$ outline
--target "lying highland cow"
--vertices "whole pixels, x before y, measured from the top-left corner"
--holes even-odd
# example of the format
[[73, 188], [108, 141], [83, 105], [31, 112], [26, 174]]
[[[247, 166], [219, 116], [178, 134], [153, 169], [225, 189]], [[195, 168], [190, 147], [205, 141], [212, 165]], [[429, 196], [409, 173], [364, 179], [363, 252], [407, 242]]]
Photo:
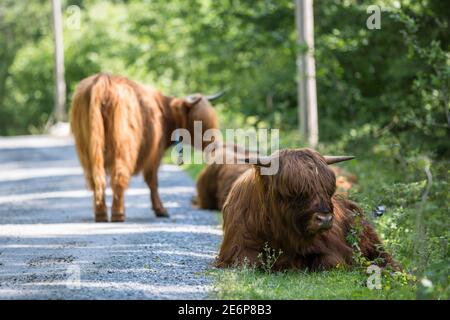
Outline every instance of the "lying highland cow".
[[[211, 156], [216, 159], [220, 158], [221, 162], [207, 165], [201, 172], [198, 178], [196, 186], [197, 188], [197, 195], [193, 203], [198, 207], [202, 209], [217, 210], [221, 210], [222, 207], [233, 183], [237, 180], [240, 175], [252, 167], [251, 165], [243, 163], [241, 164], [230, 164], [236, 162], [238, 156], [240, 157], [251, 155], [243, 149], [236, 145], [224, 144], [226, 145], [220, 145], [213, 151]], [[226, 158], [230, 158], [230, 161], [225, 162]]]
[[[228, 194], [234, 182], [238, 179], [241, 174], [250, 169], [252, 165], [243, 163], [239, 164], [233, 164], [229, 162], [229, 164], [224, 163], [222, 164], [214, 163], [206, 166], [200, 173], [196, 184], [197, 190], [197, 195], [193, 202], [196, 206], [202, 209], [217, 210], [221, 210]], [[348, 191], [356, 181], [356, 177], [348, 173], [344, 170], [335, 166], [328, 167], [336, 174], [336, 192], [343, 195], [347, 195]], [[246, 155], [244, 149], [234, 145], [223, 145], [222, 153], [235, 160], [240, 156]]]
[[[157, 188], [157, 171], [164, 152], [172, 143], [171, 134], [176, 128], [185, 128], [194, 136], [194, 121], [202, 121], [202, 132], [195, 132], [201, 136], [206, 129], [218, 128], [218, 123], [215, 111], [208, 102], [220, 96], [205, 97], [199, 94], [192, 95], [185, 98], [168, 97], [159, 92], [123, 77], [104, 74], [99, 74], [80, 81], [73, 98], [71, 120], [71, 126], [75, 139], [77, 152], [89, 186], [94, 192], [94, 201], [95, 221], [100, 222], [108, 222], [107, 209], [105, 201], [106, 174], [111, 175], [111, 185], [113, 192], [112, 214], [111, 221], [116, 222], [125, 221], [124, 194], [131, 175], [143, 171], [144, 178], [151, 191], [152, 207], [158, 217], [164, 217], [168, 215], [160, 199]], [[204, 142], [202, 148], [207, 147]]]
[[[247, 263], [258, 266], [262, 264], [261, 254], [266, 246], [281, 253], [272, 269], [298, 268], [313, 270], [333, 268], [338, 265], [347, 266], [352, 264], [354, 250], [357, 246], [364, 257], [372, 261], [377, 260], [380, 265], [391, 264], [391, 257], [382, 250], [380, 241], [374, 229], [364, 218], [362, 211], [356, 204], [348, 200], [335, 196], [336, 185], [335, 176], [328, 164], [351, 159], [353, 157], [323, 157], [318, 152], [308, 149], [298, 149], [296, 150], [284, 150], [270, 157], [279, 157], [279, 171], [274, 175], [260, 175], [262, 163], [268, 163], [267, 159], [245, 159], [249, 162], [255, 163], [254, 168], [243, 173], [233, 185], [223, 207], [223, 220], [224, 237], [216, 263], [218, 267], [226, 267]], [[358, 243], [349, 243], [349, 238], [355, 238], [356, 234]]]

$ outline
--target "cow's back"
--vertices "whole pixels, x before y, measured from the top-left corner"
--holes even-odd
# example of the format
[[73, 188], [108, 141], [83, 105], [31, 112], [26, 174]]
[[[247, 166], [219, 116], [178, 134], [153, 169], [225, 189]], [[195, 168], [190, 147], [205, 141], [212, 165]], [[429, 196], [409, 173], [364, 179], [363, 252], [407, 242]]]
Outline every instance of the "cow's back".
[[[96, 134], [89, 127], [91, 120], [89, 119], [90, 109], [95, 106], [90, 105], [92, 90], [98, 81], [106, 81], [101, 97], [101, 115], [103, 120], [104, 138], [104, 167], [109, 174], [116, 165], [124, 168], [132, 173], [140, 172], [145, 160], [145, 155], [149, 155], [154, 140], [159, 141], [161, 134], [161, 113], [160, 106], [155, 96], [156, 92], [133, 81], [124, 77], [101, 73], [82, 80], [78, 86], [74, 96], [72, 115], [72, 126], [76, 140], [82, 140], [82, 145], [89, 144], [89, 134]], [[81, 154], [88, 152], [80, 149]]]

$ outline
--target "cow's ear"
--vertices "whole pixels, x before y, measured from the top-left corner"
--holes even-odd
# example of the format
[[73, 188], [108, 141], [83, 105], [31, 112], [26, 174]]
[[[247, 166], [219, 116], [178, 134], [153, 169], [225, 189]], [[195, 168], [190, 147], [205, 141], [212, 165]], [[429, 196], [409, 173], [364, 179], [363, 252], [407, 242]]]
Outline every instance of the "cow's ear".
[[189, 108], [190, 108], [196, 105], [201, 100], [203, 96], [200, 94], [193, 94], [184, 98], [184, 105]]
[[250, 156], [246, 157], [238, 158], [238, 163], [241, 163], [252, 164], [259, 167], [270, 167], [273, 159], [271, 156]]

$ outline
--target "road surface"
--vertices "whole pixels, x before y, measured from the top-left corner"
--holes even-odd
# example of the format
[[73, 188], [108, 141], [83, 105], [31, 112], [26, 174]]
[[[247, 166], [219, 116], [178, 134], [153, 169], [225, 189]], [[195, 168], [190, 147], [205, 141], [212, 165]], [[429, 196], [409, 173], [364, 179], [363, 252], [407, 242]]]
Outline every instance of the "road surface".
[[[149, 191], [141, 176], [134, 177], [126, 194], [127, 222], [120, 224], [107, 223], [97, 224], [93, 222], [91, 193], [86, 190], [82, 172], [77, 160], [72, 141], [68, 139], [39, 136], [30, 137], [0, 138], [0, 299], [202, 299], [211, 297], [212, 280], [207, 271], [211, 269], [221, 238], [217, 217], [213, 212], [191, 209], [190, 200], [195, 191], [193, 181], [178, 166], [164, 165], [160, 168], [159, 176], [161, 197], [171, 215], [171, 219], [157, 219], [150, 208]], [[108, 189], [108, 203], [111, 204], [111, 193]]]

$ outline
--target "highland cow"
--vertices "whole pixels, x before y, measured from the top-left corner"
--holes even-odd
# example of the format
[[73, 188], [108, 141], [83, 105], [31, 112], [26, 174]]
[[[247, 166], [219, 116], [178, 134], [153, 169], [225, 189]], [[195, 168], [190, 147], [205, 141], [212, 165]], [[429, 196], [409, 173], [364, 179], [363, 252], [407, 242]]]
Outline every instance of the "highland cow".
[[[193, 137], [194, 133], [194, 121], [202, 121], [202, 132], [195, 133], [202, 135], [204, 131], [218, 127], [218, 121], [214, 110], [208, 101], [215, 100], [219, 95], [208, 97], [196, 94], [181, 98], [166, 96], [158, 91], [130, 80], [124, 77], [105, 74], [98, 74], [82, 80], [76, 90], [73, 98], [71, 114], [71, 127], [75, 138], [77, 153], [85, 174], [88, 186], [94, 191], [94, 204], [95, 222], [108, 222], [107, 209], [105, 201], [106, 174], [110, 175], [113, 194], [111, 221], [120, 222], [125, 221], [124, 193], [128, 185], [131, 175], [143, 172], [144, 178], [151, 191], [151, 203], [156, 216], [161, 217], [169, 216], [158, 195], [157, 171], [164, 152], [172, 144], [171, 135], [175, 129], [186, 128]], [[207, 147], [204, 141], [202, 148]]]
[[260, 170], [263, 163], [267, 163], [268, 158], [246, 159], [247, 162], [255, 163], [252, 169], [243, 173], [233, 185], [223, 207], [223, 223], [224, 237], [216, 263], [219, 268], [245, 264], [260, 266], [264, 264], [263, 252], [265, 247], [281, 253], [271, 268], [278, 270], [289, 268], [316, 270], [352, 265], [354, 253], [358, 250], [367, 259], [385, 265], [392, 262], [390, 255], [383, 251], [380, 240], [372, 226], [364, 218], [362, 210], [354, 203], [342, 197], [336, 196], [336, 178], [329, 164], [349, 159], [353, 157], [325, 157], [310, 149], [298, 149], [294, 150], [283, 150], [271, 157], [278, 157], [279, 171], [274, 175], [261, 175]]
[[[196, 184], [197, 194], [192, 203], [199, 208], [211, 210], [221, 210], [228, 194], [234, 182], [238, 179], [241, 174], [250, 169], [253, 165], [242, 163], [238, 164], [226, 163], [212, 163], [204, 168], [200, 173]], [[356, 181], [356, 177], [350, 174], [343, 169], [335, 166], [329, 166], [336, 176], [336, 193], [346, 196], [349, 190]], [[230, 157], [237, 161], [237, 156], [248, 155], [250, 154], [243, 149], [235, 145], [223, 145], [223, 153], [227, 155], [223, 156], [221, 153], [219, 156], [224, 157]]]
[[[216, 162], [208, 165], [200, 172], [196, 185], [197, 191], [197, 195], [194, 199], [193, 204], [202, 209], [217, 210], [221, 210], [227, 196], [233, 183], [237, 180], [240, 175], [251, 168], [251, 165], [243, 163], [239, 164], [231, 164], [239, 159], [236, 157], [247, 156], [251, 154], [244, 149], [236, 145], [224, 144], [226, 145], [219, 145], [213, 152], [212, 156]], [[232, 161], [224, 161], [222, 161], [230, 157]], [[219, 157], [221, 161], [216, 161]]]

